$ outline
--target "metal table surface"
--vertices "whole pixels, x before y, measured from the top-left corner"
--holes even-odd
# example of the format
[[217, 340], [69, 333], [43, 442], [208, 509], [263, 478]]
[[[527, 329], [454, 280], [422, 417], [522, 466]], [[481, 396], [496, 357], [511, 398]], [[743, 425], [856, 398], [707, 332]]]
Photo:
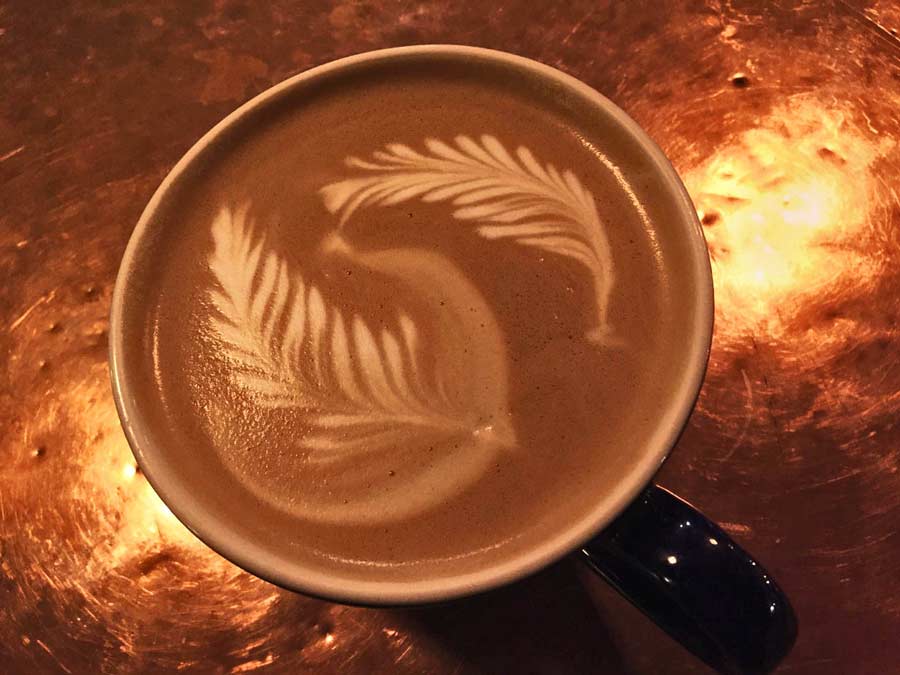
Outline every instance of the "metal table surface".
[[685, 179], [704, 223], [714, 267], [717, 326], [708, 377], [689, 427], [658, 480], [705, 510], [768, 566], [792, 598], [801, 620], [800, 641], [781, 669], [786, 673], [900, 673], [900, 472], [900, 332], [900, 200], [896, 181], [900, 174], [900, 6], [894, 0], [770, 3], [723, 0], [668, 2], [368, 0], [252, 3], [248, 0], [179, 3], [24, 0], [0, 3], [0, 508], [0, 673], [374, 673], [699, 673], [707, 670], [608, 588], [568, 560], [511, 587], [443, 607], [375, 610], [340, 606], [280, 590], [237, 569], [201, 544], [167, 510], [135, 468], [111, 399], [106, 360], [109, 301], [118, 262], [142, 207], [170, 167], [204, 131], [244, 100], [293, 73], [343, 55], [380, 47], [423, 42], [463, 42], [521, 53], [577, 75], [624, 107], [662, 146]]

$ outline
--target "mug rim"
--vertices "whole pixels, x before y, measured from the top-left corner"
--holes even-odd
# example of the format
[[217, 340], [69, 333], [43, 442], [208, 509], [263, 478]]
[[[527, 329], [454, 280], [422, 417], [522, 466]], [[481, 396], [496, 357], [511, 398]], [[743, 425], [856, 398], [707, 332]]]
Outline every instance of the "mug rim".
[[[126, 438], [145, 477], [175, 516], [206, 545], [250, 573], [284, 587], [310, 595], [346, 603], [372, 605], [403, 605], [436, 602], [470, 595], [513, 582], [543, 568], [570, 553], [601, 531], [639, 495], [669, 455], [683, 430], [698, 397], [709, 358], [714, 314], [711, 268], [703, 231], [687, 191], [668, 159], [645, 131], [614, 103], [582, 81], [546, 64], [507, 52], [465, 45], [429, 44], [374, 50], [334, 60], [293, 76], [260, 93], [222, 119], [186, 152], [162, 181], [144, 209], [126, 247], [115, 282], [111, 306], [109, 361], [113, 397]], [[126, 292], [140, 251], [161, 201], [197, 157], [247, 114], [271, 103], [310, 80], [363, 63], [442, 55], [486, 61], [525, 71], [562, 86], [599, 109], [639, 145], [677, 205], [685, 235], [690, 238], [689, 253], [697, 294], [690, 349], [685, 355], [689, 373], [679, 384], [639, 460], [614, 488], [598, 498], [594, 508], [563, 531], [518, 555], [474, 572], [440, 578], [411, 581], [368, 581], [343, 577], [302, 563], [244, 539], [196, 501], [177, 479], [178, 469], [153, 452], [152, 438], [134, 398], [129, 395], [130, 380], [122, 354], [125, 350], [123, 324]]]

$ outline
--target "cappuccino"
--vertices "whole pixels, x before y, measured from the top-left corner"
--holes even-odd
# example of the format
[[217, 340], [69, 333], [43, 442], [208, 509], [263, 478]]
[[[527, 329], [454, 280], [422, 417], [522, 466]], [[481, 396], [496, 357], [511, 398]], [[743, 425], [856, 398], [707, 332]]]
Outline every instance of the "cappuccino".
[[337, 75], [244, 117], [211, 145], [158, 206], [152, 239], [141, 259], [139, 290], [125, 306], [125, 340], [140, 403], [167, 455], [235, 528], [267, 546], [344, 574], [400, 580], [481, 567], [524, 551], [588, 513], [602, 494], [630, 471], [684, 372], [680, 357], [689, 342], [694, 289], [684, 274], [689, 246], [667, 222], [675, 217], [673, 203], [653, 200], [660, 190], [646, 156], [615, 125], [539, 81], [454, 61], [386, 66]]

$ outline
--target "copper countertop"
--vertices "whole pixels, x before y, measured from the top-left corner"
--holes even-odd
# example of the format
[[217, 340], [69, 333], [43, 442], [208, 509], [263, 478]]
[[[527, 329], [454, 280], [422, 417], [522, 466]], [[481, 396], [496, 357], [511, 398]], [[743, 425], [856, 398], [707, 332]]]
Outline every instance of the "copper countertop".
[[174, 519], [136, 469], [112, 405], [106, 361], [109, 300], [119, 259], [142, 208], [166, 172], [202, 133], [244, 100], [299, 70], [348, 54], [402, 43], [455, 42], [503, 49], [544, 61], [586, 81], [621, 105], [657, 140], [682, 174], [702, 216], [713, 261], [718, 322], [710, 366], [698, 410], [658, 480], [705, 510], [768, 566], [792, 598], [800, 618], [801, 636], [782, 672], [861, 674], [900, 671], [900, 415], [900, 264], [900, 147], [900, 6], [890, 0], [820, 2], [581, 2], [401, 0], [157, 3], [13, 2], [0, 6], [0, 534], [0, 673], [375, 673], [699, 673], [707, 670], [600, 582], [568, 560], [507, 589], [443, 607], [413, 610], [376, 610], [345, 607], [293, 594], [249, 576], [210, 551]]

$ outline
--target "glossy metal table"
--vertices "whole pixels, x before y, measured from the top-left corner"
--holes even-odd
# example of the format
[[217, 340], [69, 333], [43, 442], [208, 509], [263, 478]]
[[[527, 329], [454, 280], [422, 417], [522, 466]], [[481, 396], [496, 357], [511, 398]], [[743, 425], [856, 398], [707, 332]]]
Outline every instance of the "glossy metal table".
[[696, 201], [708, 238], [717, 291], [717, 327], [708, 378], [688, 430], [658, 479], [696, 504], [766, 563], [793, 599], [801, 621], [801, 636], [782, 672], [867, 674], [900, 671], [900, 332], [900, 186], [900, 7], [892, 0], [802, 3], [722, 2], [463, 2], [388, 0], [282, 2], [108, 3], [80, 1], [70, 3], [13, 1], [0, 5], [0, 495], [0, 673], [375, 673], [700, 673], [704, 668], [610, 590], [569, 560], [515, 586], [451, 605], [417, 610], [373, 610], [338, 606], [279, 590], [242, 572], [209, 550], [174, 519], [135, 468], [111, 400], [106, 363], [108, 309], [116, 267], [140, 211], [167, 170], [204, 131], [248, 97], [307, 67], [358, 51], [407, 43], [461, 42], [517, 52], [569, 71], [608, 95], [641, 123], [669, 154]]

